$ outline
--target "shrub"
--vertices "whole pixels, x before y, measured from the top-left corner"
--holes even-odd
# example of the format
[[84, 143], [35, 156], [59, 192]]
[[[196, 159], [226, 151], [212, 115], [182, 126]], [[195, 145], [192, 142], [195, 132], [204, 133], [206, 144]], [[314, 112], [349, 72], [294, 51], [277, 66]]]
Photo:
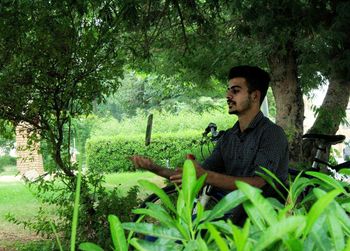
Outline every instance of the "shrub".
[[[143, 136], [120, 136], [105, 138], [107, 137], [101, 137], [88, 140], [86, 149], [87, 157], [87, 163], [89, 167], [93, 167], [100, 171], [107, 172], [116, 172], [133, 170], [133, 167], [128, 157], [135, 154], [146, 156], [156, 160], [161, 165], [166, 165], [166, 161], [169, 160], [170, 166], [173, 167], [181, 167], [187, 153], [191, 153], [196, 154], [198, 161], [202, 160], [200, 152], [200, 141], [201, 137], [199, 132], [186, 132], [188, 133], [164, 134], [156, 134], [152, 136], [152, 141], [149, 146], [145, 146]], [[205, 156], [208, 151], [208, 146], [205, 146]]]

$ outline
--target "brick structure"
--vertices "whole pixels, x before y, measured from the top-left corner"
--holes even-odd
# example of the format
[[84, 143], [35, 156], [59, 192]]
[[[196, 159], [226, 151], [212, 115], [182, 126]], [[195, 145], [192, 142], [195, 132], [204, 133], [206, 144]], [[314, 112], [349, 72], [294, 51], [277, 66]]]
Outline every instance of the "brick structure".
[[17, 169], [21, 175], [26, 177], [29, 179], [33, 179], [40, 175], [44, 173], [43, 166], [43, 160], [41, 155], [38, 151], [40, 148], [40, 143], [34, 143], [28, 147], [28, 137], [30, 134], [30, 125], [24, 123], [20, 123], [16, 128], [16, 142], [17, 164]]

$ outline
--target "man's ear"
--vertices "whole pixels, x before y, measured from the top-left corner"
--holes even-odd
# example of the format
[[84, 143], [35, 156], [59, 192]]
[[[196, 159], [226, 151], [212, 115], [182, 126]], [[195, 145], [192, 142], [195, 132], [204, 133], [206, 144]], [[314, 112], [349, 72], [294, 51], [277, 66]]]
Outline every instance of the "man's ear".
[[259, 102], [260, 101], [261, 93], [259, 90], [255, 90], [253, 94], [253, 98], [254, 100]]

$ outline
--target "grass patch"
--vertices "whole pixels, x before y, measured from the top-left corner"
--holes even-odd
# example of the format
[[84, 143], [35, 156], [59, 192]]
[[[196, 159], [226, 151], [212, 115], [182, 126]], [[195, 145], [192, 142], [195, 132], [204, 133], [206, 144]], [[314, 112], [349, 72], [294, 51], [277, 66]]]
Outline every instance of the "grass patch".
[[39, 203], [38, 201], [24, 184], [24, 183], [20, 181], [14, 182], [0, 182], [0, 187], [0, 249], [6, 247], [8, 242], [15, 241], [25, 242], [29, 241], [41, 239], [35, 235], [28, 230], [22, 228], [22, 226], [16, 225], [6, 220], [6, 216], [9, 212], [14, 215], [20, 220], [28, 220], [34, 217], [39, 207]]
[[[131, 172], [117, 173], [107, 174], [105, 178], [105, 186], [109, 188], [119, 187], [121, 192], [126, 194], [126, 193], [131, 187], [135, 186], [139, 186], [138, 181], [141, 180], [148, 180], [155, 183], [156, 184], [161, 187], [165, 186], [165, 179], [158, 176], [150, 172], [143, 172], [139, 171], [141, 172]], [[139, 198], [143, 198], [150, 193], [149, 191], [145, 191], [141, 189], [139, 193]]]
[[[51, 250], [53, 241], [47, 242], [28, 230], [23, 229], [23, 227], [14, 224], [6, 220], [6, 215], [10, 213], [20, 220], [28, 220], [35, 216], [41, 202], [37, 200], [23, 181], [0, 181], [0, 250]], [[165, 185], [164, 179], [150, 172], [127, 172], [123, 173], [115, 173], [106, 175], [105, 184], [106, 187], [113, 188], [117, 186], [122, 193], [127, 192], [132, 186], [139, 186], [138, 181], [144, 179], [154, 182], [161, 187]], [[151, 192], [140, 189], [139, 197], [143, 199], [145, 197]], [[7, 174], [10, 173], [13, 168], [11, 168]], [[4, 173], [0, 173], [0, 176], [4, 176]]]
[[30, 242], [18, 241], [10, 241], [6, 240], [2, 242], [0, 242], [0, 250], [6, 250], [10, 251], [14, 250], [27, 251], [48, 251], [57, 250], [56, 243], [51, 240], [30, 240]]

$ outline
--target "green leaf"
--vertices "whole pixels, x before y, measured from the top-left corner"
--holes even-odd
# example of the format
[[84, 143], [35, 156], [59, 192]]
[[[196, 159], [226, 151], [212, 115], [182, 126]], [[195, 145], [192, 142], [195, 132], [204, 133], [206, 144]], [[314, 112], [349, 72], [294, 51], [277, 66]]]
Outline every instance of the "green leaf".
[[[347, 231], [349, 230], [349, 218], [338, 202], [334, 199], [330, 204], [325, 210], [326, 215], [326, 219], [325, 222], [327, 223], [328, 229], [332, 242], [333, 246], [338, 250], [343, 250], [345, 243], [343, 228]], [[316, 195], [318, 198], [322, 198], [326, 193], [326, 192], [320, 189], [315, 188], [313, 191]], [[348, 222], [345, 221], [348, 220]]]
[[221, 251], [229, 251], [229, 249], [225, 241], [220, 235], [220, 234], [212, 224], [208, 223], [207, 222], [206, 227], [210, 233], [212, 237], [215, 241], [217, 245]]
[[346, 247], [345, 247], [344, 251], [350, 251], [350, 236], [349, 236], [346, 243]]
[[211, 221], [215, 219], [220, 218], [224, 216], [224, 214], [228, 212], [248, 199], [246, 195], [241, 191], [240, 190], [236, 190], [232, 192], [231, 192], [221, 199], [214, 207], [211, 211], [207, 218], [202, 220], [209, 221]]
[[341, 225], [338, 220], [336, 216], [332, 213], [334, 212], [329, 212], [327, 215], [327, 223], [329, 231], [333, 246], [334, 246], [335, 250], [343, 250], [345, 246], [344, 232], [343, 231]]
[[221, 231], [223, 234], [228, 235], [232, 234], [232, 226], [231, 228], [232, 223], [229, 221], [219, 220], [221, 221], [217, 221], [211, 222], [209, 223], [211, 224]]
[[247, 248], [249, 244], [248, 241], [250, 225], [250, 221], [251, 220], [247, 219], [244, 225], [243, 229], [240, 228], [231, 223], [230, 226], [231, 226], [233, 238], [237, 251], [247, 251]]
[[284, 240], [283, 238], [283, 242], [287, 248], [287, 250], [292, 251], [298, 251], [303, 250], [303, 244], [301, 240], [296, 238], [293, 236], [287, 236]]
[[350, 175], [350, 168], [342, 168], [344, 169], [340, 169], [338, 172], [338, 173], [346, 175]]
[[145, 234], [143, 235], [148, 235], [171, 240], [185, 240], [185, 239], [177, 229], [173, 228], [155, 225], [148, 223], [122, 223], [124, 229], [130, 230], [135, 232]]
[[347, 194], [348, 194], [345, 190], [342, 184], [341, 183], [330, 176], [326, 174], [318, 172], [314, 172], [308, 171], [310, 172], [306, 172], [306, 174], [317, 178], [325, 183], [329, 185], [335, 189], [339, 189], [342, 193]]
[[261, 195], [261, 191], [254, 187], [248, 184], [243, 182], [237, 181], [236, 184], [240, 191], [242, 191], [256, 208], [269, 225], [273, 225], [277, 220], [277, 215], [274, 209], [267, 199], [266, 199]]
[[128, 251], [127, 244], [123, 228], [121, 223], [118, 217], [114, 215], [109, 215], [108, 218], [109, 224], [110, 222], [110, 227], [111, 235], [113, 243], [115, 250], [122, 251]]
[[54, 233], [56, 238], [56, 241], [60, 251], [64, 251], [63, 250], [58, 234], [55, 227], [54, 222], [53, 224], [50, 220], [49, 223]]
[[202, 249], [198, 249], [198, 247], [197, 240], [191, 240], [184, 244], [184, 246], [185, 246], [183, 250], [184, 251], [189, 251], [200, 250]]
[[313, 194], [315, 194], [316, 198], [319, 199], [326, 195], [327, 193], [327, 192], [321, 189], [316, 187], [316, 189], [315, 187], [312, 191]]
[[342, 206], [337, 203], [335, 203], [335, 214], [338, 219], [338, 221], [342, 226], [343, 230], [345, 231], [347, 236], [350, 236], [350, 219], [348, 215], [342, 207]]
[[184, 239], [189, 240], [190, 238], [190, 229], [186, 226], [182, 225], [178, 220], [176, 223], [176, 228], [181, 234], [184, 238]]
[[[274, 182], [272, 181], [274, 180], [286, 191], [288, 191], [288, 189], [282, 181], [272, 172], [266, 168], [260, 166], [260, 168], [266, 173], [257, 172], [257, 174], [266, 180], [274, 189], [282, 198], [286, 199], [285, 197], [276, 186]], [[272, 178], [273, 180], [270, 179]]]
[[317, 219], [332, 201], [332, 200], [342, 192], [339, 188], [328, 193], [324, 196], [316, 201], [312, 206], [307, 216], [307, 221], [306, 226], [304, 230], [304, 240], [310, 231], [313, 225], [316, 221]]
[[203, 187], [205, 180], [207, 176], [206, 174], [202, 176], [196, 181], [194, 188], [193, 186], [193, 190], [191, 196], [193, 199], [198, 197], [200, 191]]
[[160, 223], [170, 227], [170, 226], [174, 226], [174, 221], [172, 217], [168, 214], [168, 212], [163, 209], [160, 205], [155, 205], [157, 204], [150, 203], [148, 206], [148, 208], [142, 208], [133, 210], [133, 211], [135, 214], [139, 214], [146, 215], [154, 219], [159, 221]]
[[196, 185], [196, 170], [192, 161], [188, 159], [184, 162], [183, 170], [182, 183], [182, 189], [184, 197], [185, 205], [188, 209], [191, 208], [190, 214], [192, 211], [192, 207], [194, 202], [194, 198], [195, 198], [193, 194], [195, 185]]
[[171, 200], [167, 194], [161, 189], [156, 185], [146, 180], [140, 180], [139, 183], [141, 185], [145, 188], [150, 190], [158, 196], [164, 204], [166, 206], [172, 211], [176, 214], [176, 210]]
[[83, 243], [82, 242], [79, 246], [79, 249], [83, 251], [104, 251], [104, 249], [97, 245], [93, 243], [87, 242]]
[[202, 220], [204, 215], [204, 208], [200, 202], [198, 201], [196, 205], [194, 213], [195, 215], [194, 225], [198, 225]]
[[186, 239], [190, 239], [190, 233], [191, 229], [190, 229], [189, 225], [192, 221], [192, 210], [187, 210], [189, 209], [185, 207], [185, 203], [183, 197], [183, 192], [181, 189], [178, 194], [177, 207], [177, 216], [178, 216], [176, 224], [177, 229], [178, 229], [185, 238]]
[[182, 245], [178, 244], [175, 242], [158, 243], [146, 241], [144, 240], [139, 240], [135, 238], [134, 238], [130, 240], [130, 244], [138, 250], [143, 251], [166, 251], [173, 250], [175, 251], [180, 250], [178, 251], [182, 250]]
[[288, 196], [294, 206], [300, 194], [304, 191], [307, 186], [312, 185], [313, 185], [313, 183], [310, 179], [303, 177], [299, 176], [301, 175], [300, 173], [292, 183], [291, 181], [289, 194]]
[[349, 214], [350, 212], [350, 203], [349, 202], [347, 203], [343, 203], [342, 206]]
[[202, 251], [208, 251], [208, 247], [206, 243], [201, 237], [199, 234], [198, 236], [195, 241], [195, 242], [197, 246], [197, 250]]
[[[319, 218], [317, 219], [310, 232], [308, 236], [308, 239], [309, 245], [315, 246], [312, 250], [318, 250], [327, 251], [332, 250], [331, 240], [329, 237], [326, 221], [326, 214], [321, 214]], [[308, 249], [304, 248], [304, 249], [309, 250], [311, 249]], [[313, 244], [310, 243], [313, 242]]]
[[247, 214], [252, 222], [260, 231], [264, 231], [266, 228], [264, 221], [264, 220], [261, 216], [258, 209], [253, 205], [251, 201], [245, 201], [243, 204], [244, 209]]
[[253, 248], [256, 250], [262, 250], [266, 248], [272, 244], [273, 243], [282, 239], [287, 235], [294, 232], [296, 229], [304, 225], [305, 225], [305, 217], [303, 216], [294, 216], [286, 218], [285, 218], [278, 222], [272, 225], [266, 229], [264, 231], [257, 243], [257, 245]]
[[185, 204], [183, 192], [181, 189], [178, 193], [178, 195], [176, 207], [177, 212], [179, 216], [182, 215], [183, 209], [185, 208]]

